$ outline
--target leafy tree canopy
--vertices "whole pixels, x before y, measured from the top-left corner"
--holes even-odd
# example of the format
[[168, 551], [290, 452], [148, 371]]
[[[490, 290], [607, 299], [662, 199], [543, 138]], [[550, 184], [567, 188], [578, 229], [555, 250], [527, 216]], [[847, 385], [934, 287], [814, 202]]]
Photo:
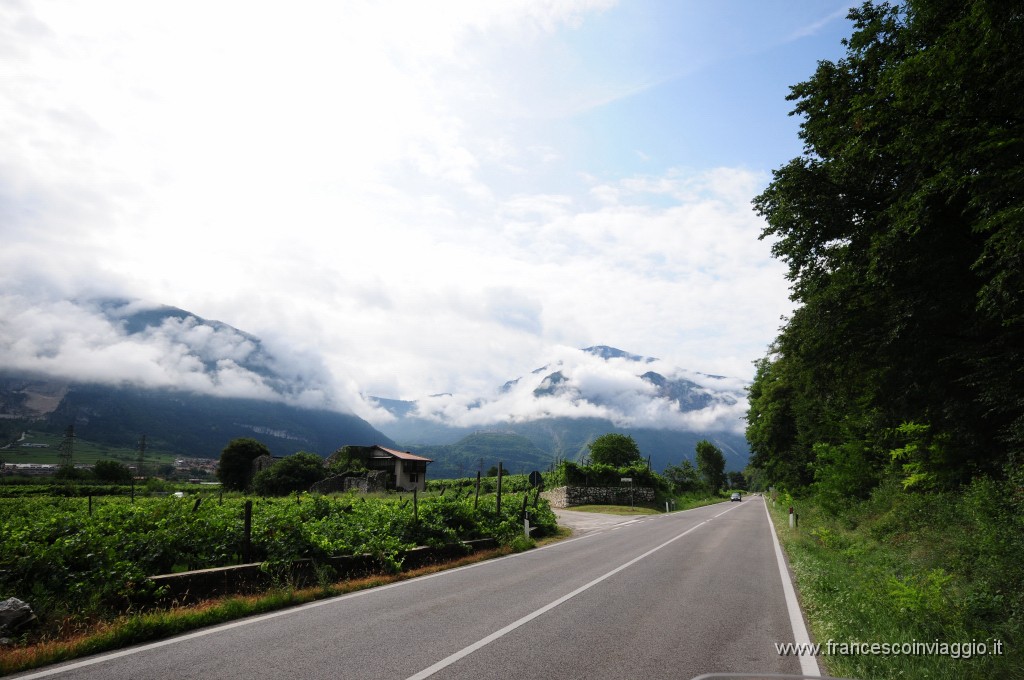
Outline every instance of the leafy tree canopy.
[[367, 471], [367, 463], [369, 447], [345, 446], [336, 451], [325, 461], [330, 474], [335, 475], [350, 473], [362, 473]]
[[589, 444], [590, 458], [591, 463], [620, 467], [628, 466], [634, 463], [642, 461], [642, 455], [636, 442], [631, 436], [617, 433], [610, 433], [599, 436]]
[[706, 440], [701, 440], [696, 445], [697, 472], [707, 489], [712, 492], [716, 492], [724, 487], [726, 483], [725, 462], [724, 455], [718, 447]]
[[131, 481], [132, 475], [131, 470], [124, 464], [116, 461], [104, 460], [98, 460], [93, 467], [93, 473], [97, 480], [112, 483], [127, 483]]
[[1024, 444], [1024, 156], [1024, 124], [1019, 93], [1024, 90], [1024, 16], [1018, 4], [976, 0], [909, 0], [900, 6], [868, 2], [849, 12], [854, 28], [843, 60], [820, 62], [812, 78], [793, 87], [790, 97], [800, 117], [804, 154], [776, 171], [772, 183], [753, 203], [768, 224], [761, 237], [772, 239], [774, 255], [788, 264], [793, 300], [800, 304], [759, 366], [750, 394], [747, 434], [754, 464], [776, 482], [793, 487], [821, 483], [837, 496], [861, 495], [890, 470], [915, 487], [958, 484], [976, 473], [993, 472]]
[[226, 490], [245, 490], [249, 486], [252, 476], [252, 464], [255, 459], [263, 455], [270, 455], [270, 450], [263, 444], [257, 440], [250, 438], [239, 438], [231, 441], [222, 452], [217, 469], [217, 476]]
[[327, 474], [323, 459], [315, 453], [299, 452], [275, 462], [272, 466], [257, 473], [253, 478], [252, 482], [253, 490], [259, 494], [271, 496], [285, 495], [298, 491], [308, 491], [314, 483], [323, 479]]
[[701, 481], [699, 473], [690, 460], [684, 459], [680, 465], [667, 465], [664, 471], [663, 475], [671, 485], [673, 492], [677, 494], [697, 491], [701, 485]]

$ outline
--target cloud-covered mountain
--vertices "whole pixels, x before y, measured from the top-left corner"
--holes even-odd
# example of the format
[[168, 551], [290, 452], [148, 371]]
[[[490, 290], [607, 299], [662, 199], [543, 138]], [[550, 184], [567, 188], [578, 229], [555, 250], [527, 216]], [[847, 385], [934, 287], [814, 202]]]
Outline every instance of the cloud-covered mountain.
[[[732, 468], [743, 468], [749, 455], [742, 434], [746, 402], [744, 381], [684, 370], [657, 359], [602, 346], [581, 349], [556, 347], [546, 365], [494, 388], [489, 394], [437, 394], [413, 401], [363, 397], [352, 381], [331, 374], [319, 356], [267, 345], [263, 340], [226, 324], [204, 319], [182, 309], [119, 298], [27, 300], [0, 294], [0, 411], [5, 417], [42, 418], [58, 430], [72, 423], [90, 427], [109, 443], [128, 447], [143, 433], [185, 453], [215, 456], [233, 436], [257, 436], [282, 454], [302, 449], [328, 453], [341, 444], [400, 442], [410, 447], [454, 444], [476, 431], [512, 433], [526, 438], [550, 459], [580, 459], [592, 438], [612, 430], [632, 434], [658, 470], [692, 455], [695, 441], [710, 438], [723, 449]], [[438, 459], [435, 471], [456, 468]], [[467, 453], [459, 469], [472, 465]]]
[[404, 425], [399, 421], [423, 421], [422, 426], [434, 423], [456, 428], [479, 428], [556, 417], [603, 419], [623, 427], [730, 433], [739, 434], [743, 432], [743, 418], [747, 408], [745, 383], [740, 380], [679, 369], [654, 358], [630, 354], [608, 346], [596, 346], [578, 350], [562, 348], [557, 359], [525, 376], [507, 382], [490, 396], [441, 394], [429, 396], [414, 402], [379, 399], [375, 400], [396, 418], [395, 422], [381, 423], [382, 429], [396, 431]]
[[255, 437], [283, 456], [302, 449], [327, 455], [344, 444], [390, 444], [391, 440], [344, 406], [330, 387], [325, 369], [312, 357], [283, 356], [269, 351], [259, 338], [217, 321], [206, 320], [180, 309], [120, 299], [105, 298], [85, 301], [56, 301], [22, 309], [0, 325], [0, 414], [4, 419], [6, 432], [21, 423], [58, 432], [74, 424], [77, 436], [97, 443], [130, 448], [145, 434], [149, 448], [200, 457], [215, 457], [232, 438]]
[[585, 455], [588, 442], [598, 435], [615, 430], [633, 435], [656, 469], [692, 457], [695, 442], [706, 437], [724, 450], [731, 469], [743, 468], [749, 455], [743, 433], [747, 403], [745, 382], [741, 380], [680, 369], [655, 358], [637, 355], [604, 345], [580, 349], [561, 348], [558, 358], [524, 376], [509, 381], [488, 396], [440, 394], [414, 401], [375, 400], [392, 415], [392, 421], [377, 421], [377, 426], [395, 440], [410, 445], [454, 444], [475, 431], [509, 432], [524, 436], [555, 458], [578, 459]]
[[351, 394], [340, 394], [319, 357], [279, 348], [272, 352], [260, 339], [224, 323], [206, 319], [177, 308], [140, 301], [115, 298], [81, 299], [22, 299], [15, 296], [0, 296], [0, 369], [85, 383], [125, 387], [176, 389], [209, 396], [255, 399], [279, 402], [302, 408], [317, 408], [353, 413], [367, 408], [354, 389]]

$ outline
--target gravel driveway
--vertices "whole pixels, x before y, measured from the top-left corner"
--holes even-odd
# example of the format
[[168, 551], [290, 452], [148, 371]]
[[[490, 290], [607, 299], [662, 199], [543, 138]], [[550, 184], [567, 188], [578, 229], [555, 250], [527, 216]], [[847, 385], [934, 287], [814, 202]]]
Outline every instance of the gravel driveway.
[[575, 534], [579, 534], [606, 528], [631, 521], [636, 518], [627, 516], [589, 512], [583, 512], [564, 509], [552, 508], [558, 519], [558, 524], [572, 529]]

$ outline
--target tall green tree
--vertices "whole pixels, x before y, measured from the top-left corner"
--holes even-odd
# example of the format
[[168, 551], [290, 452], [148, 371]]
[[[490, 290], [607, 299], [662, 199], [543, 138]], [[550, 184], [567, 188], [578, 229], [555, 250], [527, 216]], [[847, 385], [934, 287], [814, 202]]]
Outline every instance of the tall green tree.
[[253, 475], [252, 470], [252, 464], [255, 459], [263, 455], [270, 455], [270, 451], [263, 443], [251, 438], [238, 438], [231, 441], [222, 452], [217, 469], [217, 476], [226, 490], [244, 490], [249, 487]]
[[604, 464], [616, 467], [623, 467], [642, 462], [642, 455], [636, 442], [631, 436], [618, 433], [607, 433], [596, 438], [589, 444], [590, 462], [596, 464]]
[[98, 460], [93, 467], [93, 473], [99, 481], [114, 483], [127, 483], [131, 481], [132, 475], [131, 470], [124, 464], [117, 461], [105, 460]]
[[298, 452], [276, 462], [270, 467], [259, 472], [252, 478], [252, 489], [259, 494], [273, 496], [279, 496], [298, 491], [308, 491], [313, 484], [325, 478], [328, 472], [324, 465], [324, 461], [318, 454], [306, 452]]
[[697, 470], [704, 484], [710, 492], [714, 493], [722, 489], [726, 485], [725, 460], [722, 451], [708, 440], [702, 440], [696, 443], [696, 452]]
[[662, 476], [668, 480], [672, 487], [673, 492], [678, 494], [696, 491], [701, 485], [701, 481], [699, 473], [690, 460], [684, 459], [680, 465], [667, 465]]
[[[919, 459], [899, 463], [942, 484], [955, 484], [979, 471], [993, 470], [1024, 443], [1024, 129], [1019, 93], [1024, 89], [1024, 16], [1018, 4], [976, 0], [909, 0], [900, 6], [867, 2], [849, 13], [855, 27], [839, 62], [821, 61], [812, 78], [791, 88], [805, 153], [781, 168], [753, 205], [768, 223], [761, 237], [773, 240], [773, 254], [787, 263], [793, 299], [799, 305], [759, 368], [751, 393], [748, 432], [755, 464], [794, 486], [811, 483], [822, 451], [836, 474], [883, 465], [894, 449]], [[917, 423], [942, 441], [942, 447], [922, 447], [909, 454], [891, 437], [904, 423]], [[864, 479], [846, 481], [826, 474], [832, 488], [863, 488]]]

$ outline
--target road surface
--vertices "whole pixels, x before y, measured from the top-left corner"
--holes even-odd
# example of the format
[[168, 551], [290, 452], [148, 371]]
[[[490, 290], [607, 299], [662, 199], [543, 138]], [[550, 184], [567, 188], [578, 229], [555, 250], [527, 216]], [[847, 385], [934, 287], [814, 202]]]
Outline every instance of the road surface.
[[801, 673], [799, 659], [778, 656], [774, 643], [795, 641], [773, 536], [762, 499], [751, 499], [668, 514], [612, 519], [575, 537], [540, 549], [198, 631], [180, 637], [32, 671], [12, 677], [108, 680], [114, 678], [162, 679], [343, 678], [369, 679], [540, 678], [576, 679], [647, 678], [686, 679], [708, 672], [742, 672]]

